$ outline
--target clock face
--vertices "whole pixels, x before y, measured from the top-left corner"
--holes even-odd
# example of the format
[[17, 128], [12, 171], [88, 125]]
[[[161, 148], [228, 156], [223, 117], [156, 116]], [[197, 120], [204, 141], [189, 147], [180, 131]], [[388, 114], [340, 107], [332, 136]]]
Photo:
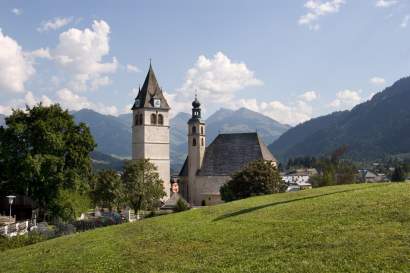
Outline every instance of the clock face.
[[161, 106], [161, 102], [160, 99], [154, 99], [154, 106], [155, 108], [159, 108]]

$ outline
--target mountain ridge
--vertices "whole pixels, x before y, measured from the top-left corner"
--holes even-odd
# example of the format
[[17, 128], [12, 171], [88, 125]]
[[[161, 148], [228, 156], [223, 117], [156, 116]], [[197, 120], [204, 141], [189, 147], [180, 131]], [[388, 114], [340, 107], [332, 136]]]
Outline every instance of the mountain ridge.
[[356, 106], [350, 111], [337, 112], [314, 119], [301, 124], [289, 130], [273, 143], [269, 147], [272, 152], [282, 160], [298, 156], [319, 156], [328, 154], [342, 145], [348, 145], [346, 157], [355, 160], [374, 160], [397, 154], [410, 152], [410, 140], [407, 136], [410, 132], [410, 76], [399, 80], [376, 95], [371, 99]]

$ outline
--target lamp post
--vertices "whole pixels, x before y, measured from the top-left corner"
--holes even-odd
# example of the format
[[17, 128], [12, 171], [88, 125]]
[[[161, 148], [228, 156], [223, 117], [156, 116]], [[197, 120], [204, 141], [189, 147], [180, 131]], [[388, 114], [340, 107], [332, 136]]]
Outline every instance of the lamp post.
[[9, 198], [8, 199], [10, 208], [9, 213], [9, 223], [11, 223], [11, 208], [15, 198], [16, 198], [16, 196], [10, 195], [5, 197]]

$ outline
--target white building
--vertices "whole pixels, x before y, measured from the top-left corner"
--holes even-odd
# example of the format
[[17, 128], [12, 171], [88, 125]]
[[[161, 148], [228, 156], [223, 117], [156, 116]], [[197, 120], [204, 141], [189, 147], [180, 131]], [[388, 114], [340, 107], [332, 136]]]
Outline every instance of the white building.
[[149, 159], [158, 169], [159, 176], [164, 181], [164, 190], [167, 195], [166, 200], [170, 195], [170, 153], [169, 112], [170, 108], [157, 81], [155, 74], [150, 63], [149, 70], [143, 85], [138, 94], [132, 107], [133, 113], [132, 136], [132, 159]]

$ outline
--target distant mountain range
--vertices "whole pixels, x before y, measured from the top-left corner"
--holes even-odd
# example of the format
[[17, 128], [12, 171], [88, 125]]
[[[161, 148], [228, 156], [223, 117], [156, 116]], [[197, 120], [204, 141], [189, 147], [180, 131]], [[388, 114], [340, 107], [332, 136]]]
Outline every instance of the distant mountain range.
[[394, 85], [375, 95], [371, 100], [356, 106], [350, 111], [338, 112], [310, 120], [291, 129], [285, 133], [269, 147], [273, 154], [283, 160], [298, 156], [318, 156], [327, 154], [343, 145], [347, 145], [348, 149], [346, 157], [356, 160], [373, 160], [388, 156], [410, 152], [410, 77], [397, 81]]
[[[84, 109], [77, 112], [73, 112], [76, 122], [85, 122], [90, 128], [92, 134], [97, 144], [96, 151], [119, 158], [131, 158], [131, 134], [132, 114], [126, 114], [116, 117], [107, 115], [103, 115], [88, 109]], [[210, 116], [206, 121], [207, 127], [206, 131], [207, 137], [207, 144], [211, 143], [220, 132], [228, 133], [237, 132], [250, 132], [258, 131], [265, 143], [270, 144], [291, 127], [282, 124], [268, 117], [244, 108], [237, 110], [237, 111], [222, 109]], [[180, 113], [170, 120], [171, 158], [171, 167], [173, 172], [177, 172], [185, 159], [187, 151], [187, 125], [190, 115], [186, 113]]]

